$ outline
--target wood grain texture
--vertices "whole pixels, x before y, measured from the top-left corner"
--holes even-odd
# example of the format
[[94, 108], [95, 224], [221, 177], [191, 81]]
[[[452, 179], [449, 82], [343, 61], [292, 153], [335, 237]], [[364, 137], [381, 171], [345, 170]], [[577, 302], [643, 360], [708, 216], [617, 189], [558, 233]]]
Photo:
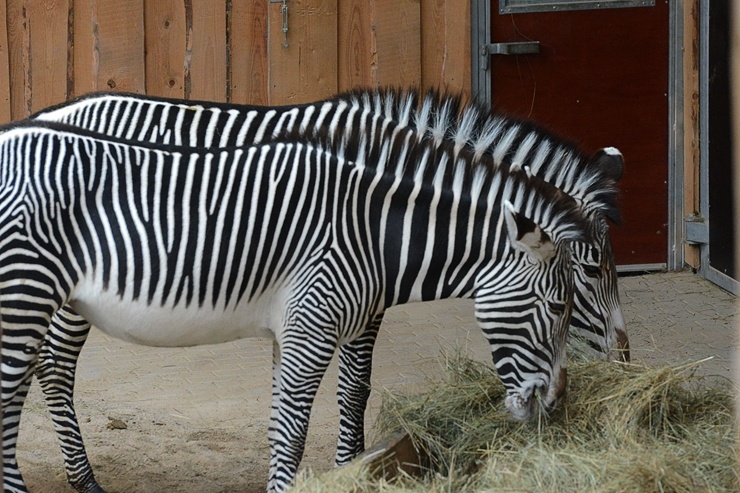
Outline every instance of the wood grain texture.
[[93, 5], [92, 25], [93, 29], [93, 42], [97, 63], [95, 90], [113, 90], [140, 93], [145, 92], [145, 50], [144, 9], [143, 0], [131, 0], [124, 2], [116, 0], [97, 0]]
[[73, 31], [74, 36], [72, 53], [73, 61], [73, 87], [70, 96], [78, 96], [95, 90], [97, 86], [97, 72], [98, 58], [95, 45], [93, 16], [96, 0], [72, 0], [74, 8]]
[[[683, 31], [683, 62], [684, 112], [683, 116], [684, 126], [684, 161], [683, 170], [684, 192], [684, 205], [683, 209], [684, 217], [697, 213], [700, 209], [700, 181], [699, 177], [700, 167], [699, 116], [700, 111], [699, 102], [699, 11], [698, 0], [689, 0], [684, 4]], [[700, 247], [684, 244], [684, 262], [693, 268], [699, 268], [701, 260]]]
[[469, 97], [471, 93], [471, 38], [470, 3], [450, 0], [429, 0], [421, 3], [421, 70], [422, 84], [424, 88], [433, 87], [462, 93]]
[[268, 35], [268, 3], [249, 0], [231, 0], [232, 9], [229, 18], [229, 39], [230, 101], [237, 103], [266, 105], [268, 101], [267, 83], [268, 79], [267, 47]]
[[184, 66], [186, 34], [185, 29], [185, 8], [182, 1], [174, 0], [160, 0], [154, 1], [148, 0], [145, 4], [146, 90], [147, 94], [165, 97], [184, 98]]
[[27, 58], [29, 79], [26, 86], [29, 106], [32, 113], [54, 104], [65, 102], [67, 93], [67, 69], [68, 23], [69, 5], [67, 1], [59, 0], [38, 0], [31, 2], [26, 2], [26, 37], [28, 41], [28, 49]]
[[377, 0], [374, 4], [372, 24], [374, 28], [377, 63], [374, 83], [380, 86], [396, 86], [400, 87], [417, 86], [421, 85], [421, 28], [420, 5], [419, 0]]
[[337, 64], [337, 0], [291, 0], [288, 4], [288, 48], [283, 46], [281, 3], [269, 4], [268, 58], [269, 66], [269, 102], [274, 105], [303, 103], [328, 97], [336, 93], [338, 87]]
[[188, 55], [186, 55], [186, 63], [189, 67], [190, 84], [190, 92], [186, 91], [186, 96], [193, 99], [220, 101], [226, 101], [226, 65], [227, 61], [226, 50], [226, 9], [224, 1], [214, 2], [207, 0], [192, 0], [192, 26], [186, 26], [188, 39], [187, 44]]
[[27, 38], [26, 19], [23, 7], [23, 0], [7, 0], [6, 5], [7, 28], [10, 92], [10, 111], [12, 120], [24, 118], [30, 114], [30, 101], [26, 98], [30, 88], [26, 91], [29, 83], [29, 67], [27, 62], [28, 42]]
[[369, 87], [373, 85], [373, 70], [375, 63], [371, 19], [371, 2], [338, 2], [338, 51], [337, 55], [338, 91], [346, 91], [358, 87]]
[[10, 80], [9, 48], [8, 43], [7, 20], [6, 7], [4, 0], [0, 10], [0, 124], [11, 122]]

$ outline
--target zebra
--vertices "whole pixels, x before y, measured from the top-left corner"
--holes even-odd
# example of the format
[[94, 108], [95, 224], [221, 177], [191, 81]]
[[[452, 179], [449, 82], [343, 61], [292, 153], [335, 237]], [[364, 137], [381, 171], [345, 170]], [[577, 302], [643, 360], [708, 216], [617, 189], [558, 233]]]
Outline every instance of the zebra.
[[[483, 115], [475, 106], [466, 108], [460, 123], [453, 120], [459, 100], [429, 93], [419, 105], [417, 92], [361, 91], [341, 95], [334, 99], [306, 105], [275, 108], [173, 100], [117, 93], [95, 93], [75, 101], [42, 111], [33, 118], [67, 123], [120, 137], [197, 146], [238, 146], [251, 141], [268, 141], [288, 135], [308, 137], [328, 126], [328, 135], [346, 138], [352, 130], [369, 135], [382, 130], [391, 117], [402, 127], [409, 126], [435, 139], [454, 141], [457, 147], [475, 148], [475, 144], [460, 146], [463, 139], [484, 141], [500, 163], [507, 160], [495, 154], [498, 142], [487, 133], [487, 140], [474, 132], [491, 127], [483, 118], [476, 128], [470, 114]], [[42, 350], [37, 375], [46, 394], [58, 433], [65, 438], [61, 441], [69, 482], [82, 491], [94, 483], [72, 404], [75, 364], [90, 326], [68, 307], [63, 307], [54, 318]], [[586, 315], [598, 321], [582, 325], [581, 330], [601, 354], [607, 354], [614, 345], [610, 321], [598, 308], [616, 306], [616, 313], [620, 314], [615, 272], [607, 268], [614, 266], [605, 222], [603, 228], [593, 228], [602, 246], [575, 242], [574, 251], [584, 247], [587, 254], [575, 254], [576, 300], [581, 300], [582, 310], [575, 309], [571, 329], [573, 336], [575, 324]], [[337, 442], [336, 465], [343, 465], [364, 450], [364, 413], [368, 397], [373, 346], [382, 315], [379, 315], [360, 339], [340, 347], [338, 398], [340, 410], [340, 430]], [[602, 152], [592, 160], [576, 159], [565, 160], [554, 152], [553, 161], [564, 168], [586, 169], [589, 173], [575, 173], [579, 179], [559, 185], [584, 203], [603, 204], [602, 197], [588, 197], [578, 186], [603, 192], [613, 185], [597, 174], [603, 169], [621, 166], [621, 160]], [[535, 129], [536, 134], [573, 153], [566, 145], [560, 144], [546, 132]], [[590, 208], [598, 215], [614, 214], [615, 207]], [[590, 268], [588, 276], [578, 276], [585, 268]], [[605, 176], [615, 184], [619, 177]]]
[[454, 297], [473, 298], [477, 320], [491, 347], [493, 362], [507, 391], [504, 405], [516, 419], [526, 419], [533, 413], [537, 394], [549, 409], [564, 393], [567, 377], [565, 352], [572, 299], [571, 242], [585, 240], [589, 230], [586, 217], [574, 199], [520, 169], [501, 170], [487, 163], [475, 165], [446, 146], [434, 145], [405, 128], [395, 140], [383, 138], [370, 156], [360, 152], [353, 161], [343, 159], [344, 146], [290, 141], [215, 150], [136, 143], [51, 122], [23, 121], [0, 131], [0, 300], [3, 328], [3, 426], [5, 491], [26, 491], [14, 457], [20, 413], [51, 316], [67, 304], [106, 333], [140, 344], [181, 346], [222, 342], [255, 335], [274, 337], [277, 358], [269, 432], [270, 450], [269, 491], [282, 491], [292, 482], [302, 455], [312, 400], [336, 347], [357, 340], [387, 308], [398, 304]]
[[373, 133], [378, 122], [368, 115], [381, 115], [414, 128], [418, 134], [454, 141], [457, 148], [464, 147], [474, 151], [477, 159], [483, 152], [493, 155], [495, 164], [526, 161], [529, 154], [533, 161], [532, 172], [577, 199], [591, 216], [595, 241], [591, 245], [582, 243], [574, 246], [574, 274], [576, 278], [576, 297], [571, 328], [572, 341], [590, 356], [629, 361], [629, 341], [619, 298], [616, 267], [606, 218], [618, 224], [620, 220], [617, 207], [600, 208], [601, 197], [593, 198], [589, 194], [603, 195], [605, 179], [616, 184], [621, 178], [624, 167], [622, 155], [614, 148], [604, 148], [610, 159], [586, 159], [576, 145], [555, 137], [532, 122], [492, 113], [490, 107], [480, 104], [463, 105], [461, 95], [429, 91], [422, 99], [419, 92], [384, 89], [362, 89], [341, 94], [332, 99], [296, 106], [268, 107], [179, 100], [110, 92], [92, 93], [71, 102], [48, 108], [36, 114], [33, 118], [62, 122], [121, 137], [152, 142], [224, 147], [263, 142], [288, 135], [309, 137], [327, 126], [331, 135], [343, 138], [353, 129]]
[[[413, 102], [418, 95], [389, 90], [381, 91], [354, 90], [342, 96], [354, 106], [371, 107], [376, 111], [405, 121], [409, 120], [418, 133], [430, 135], [437, 140], [446, 139], [453, 141], [457, 149], [465, 148], [474, 153], [474, 160], [484, 153], [492, 155], [496, 166], [526, 162], [533, 174], [551, 183], [579, 201], [591, 220], [594, 240], [591, 244], [580, 242], [572, 246], [574, 262], [575, 292], [573, 315], [570, 331], [572, 345], [578, 347], [581, 353], [594, 357], [605, 356], [609, 359], [629, 361], [629, 340], [620, 304], [616, 266], [606, 218], [618, 225], [621, 221], [618, 206], [602, 207], [605, 180], [615, 187], [624, 172], [624, 161], [620, 152], [612, 147], [601, 149], [593, 159], [586, 159], [575, 144], [555, 136], [532, 121], [493, 112], [489, 106], [482, 104], [463, 104], [460, 94], [445, 94], [437, 90], [427, 90], [422, 103]], [[418, 112], [411, 111], [409, 107], [419, 107]]]

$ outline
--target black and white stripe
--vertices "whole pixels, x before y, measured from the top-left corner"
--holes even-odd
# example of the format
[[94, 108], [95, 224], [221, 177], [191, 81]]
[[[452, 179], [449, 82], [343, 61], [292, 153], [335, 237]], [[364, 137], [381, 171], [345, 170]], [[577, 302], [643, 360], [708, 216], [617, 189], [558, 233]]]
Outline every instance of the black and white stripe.
[[[312, 138], [319, 134], [334, 140], [354, 135], [372, 136], [390, 124], [389, 118], [397, 125], [414, 127], [419, 136], [430, 135], [437, 143], [450, 140], [458, 151], [464, 148], [476, 153], [476, 160], [484, 153], [493, 155], [497, 166], [523, 162], [535, 168], [538, 175], [555, 182], [591, 208], [596, 239], [595, 248], [588, 244], [576, 244], [574, 248], [575, 306], [570, 333], [585, 341], [599, 354], [609, 354], [615, 346], [615, 340], [623, 335], [626, 346], [626, 331], [614, 319], [621, 321], [615, 270], [604, 214], [613, 214], [614, 178], [607, 176], [597, 167], [589, 167], [575, 148], [526, 123], [499, 117], [489, 117], [485, 108], [461, 105], [459, 98], [430, 94], [421, 99], [416, 92], [362, 91], [343, 95], [335, 99], [302, 106], [274, 108], [227, 105], [215, 103], [178, 101], [121, 94], [97, 94], [36, 114], [36, 118], [62, 121], [114, 135], [158, 142], [173, 142], [194, 146], [224, 146], [281, 138], [290, 135]], [[341, 419], [336, 461], [339, 465], [347, 462], [364, 449], [364, 414], [370, 370], [355, 365], [345, 367], [341, 361], [372, 361], [373, 330], [367, 330], [363, 343], [344, 344], [341, 349], [338, 394]], [[75, 312], [63, 307], [64, 318], [54, 318], [47, 339], [52, 347], [64, 345], [58, 340], [75, 325], [64, 327], [60, 320], [75, 320]], [[71, 402], [74, 368], [64, 368], [69, 386], [65, 396], [62, 386], [56, 387], [56, 398], [51, 402]], [[84, 468], [70, 463], [66, 460], [70, 481], [74, 484], [81, 482], [77, 477]], [[63, 372], [48, 364], [46, 373], [38, 375], [40, 380]], [[71, 422], [65, 419], [56, 428], [64, 434]], [[545, 143], [536, 154], [530, 152], [533, 142]], [[78, 455], [74, 446], [69, 454], [63, 441], [65, 456]], [[52, 416], [69, 414], [51, 407]], [[49, 351], [44, 356], [53, 362], [56, 353]], [[570, 182], [563, 182], [564, 175], [571, 177]], [[586, 248], [592, 255], [582, 254]]]
[[494, 362], [508, 390], [507, 405], [517, 418], [530, 415], [535, 389], [541, 389], [546, 403], [553, 404], [564, 389], [565, 345], [572, 291], [569, 243], [588, 234], [585, 220], [573, 200], [520, 171], [493, 170], [491, 165], [473, 166], [447, 149], [416, 138], [410, 130], [380, 136], [374, 160], [350, 162], [341, 157], [341, 149], [289, 142], [220, 150], [143, 146], [56, 124], [25, 122], [0, 132], [0, 260], [0, 293], [3, 327], [4, 470], [6, 491], [25, 491], [14, 457], [20, 411], [51, 316], [67, 304], [104, 331], [137, 343], [176, 346], [218, 342], [257, 334], [274, 336], [279, 354], [270, 428], [271, 458], [269, 490], [281, 491], [290, 483], [301, 457], [312, 399], [336, 346], [361, 339], [367, 327], [377, 327], [379, 314], [393, 304], [450, 297], [474, 297], [480, 324], [491, 345]]

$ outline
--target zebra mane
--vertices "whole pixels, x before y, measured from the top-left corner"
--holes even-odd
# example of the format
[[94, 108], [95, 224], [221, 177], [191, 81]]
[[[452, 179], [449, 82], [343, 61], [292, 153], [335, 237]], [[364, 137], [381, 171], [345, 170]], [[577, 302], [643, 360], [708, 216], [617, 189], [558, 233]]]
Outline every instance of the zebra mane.
[[[403, 117], [396, 121], [383, 112], [373, 112], [378, 122], [372, 139], [364, 132], [355, 131], [343, 133], [338, 137], [325, 128], [312, 135], [294, 136], [291, 140], [298, 143], [309, 143], [334, 154], [341, 159], [366, 167], [456, 193], [488, 197], [500, 206], [505, 201], [510, 201], [515, 210], [541, 226], [556, 243], [584, 240], [590, 230], [588, 220], [579, 204], [570, 196], [551, 184], [531, 174], [527, 168], [511, 166], [495, 166], [491, 155], [475, 156], [471, 148], [458, 148], [452, 140], [436, 138], [433, 133], [418, 132], [413, 125], [403, 125]], [[396, 106], [401, 112], [395, 115], [402, 116], [413, 103], [410, 99], [400, 102], [404, 107]]]
[[[487, 162], [494, 167], [527, 167], [535, 175], [549, 182], [578, 201], [588, 215], [602, 214], [616, 223], [620, 222], [617, 182], [621, 176], [621, 171], [598, 165], [598, 155], [588, 159], [574, 143], [557, 136], [531, 121], [493, 113], [491, 107], [478, 102], [465, 102], [460, 94], [444, 93], [438, 90], [431, 90], [422, 96], [418, 90], [382, 89], [359, 89], [337, 96], [354, 104], [367, 106], [402, 125], [409, 125], [420, 134], [429, 136], [436, 142], [446, 141], [452, 143], [456, 152], [466, 149], [474, 154], [472, 162]], [[487, 154], [492, 160], [483, 159]]]

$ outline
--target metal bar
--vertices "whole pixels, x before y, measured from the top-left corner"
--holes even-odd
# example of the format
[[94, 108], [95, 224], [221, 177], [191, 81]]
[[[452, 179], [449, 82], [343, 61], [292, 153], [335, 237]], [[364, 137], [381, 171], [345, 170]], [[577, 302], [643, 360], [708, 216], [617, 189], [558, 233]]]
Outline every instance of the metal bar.
[[487, 70], [488, 56], [481, 56], [481, 46], [490, 42], [491, 36], [490, 9], [491, 0], [471, 0], [471, 82], [472, 96], [483, 104], [492, 104], [491, 83], [491, 72]]
[[525, 42], [491, 43], [483, 45], [483, 55], [492, 55], [496, 54], [503, 55], [511, 55], [534, 54], [540, 53], [540, 41], [527, 41]]

